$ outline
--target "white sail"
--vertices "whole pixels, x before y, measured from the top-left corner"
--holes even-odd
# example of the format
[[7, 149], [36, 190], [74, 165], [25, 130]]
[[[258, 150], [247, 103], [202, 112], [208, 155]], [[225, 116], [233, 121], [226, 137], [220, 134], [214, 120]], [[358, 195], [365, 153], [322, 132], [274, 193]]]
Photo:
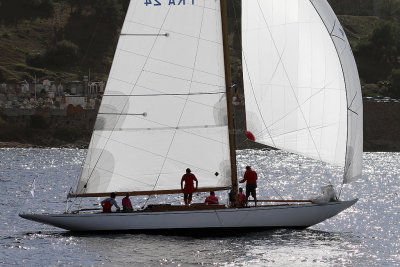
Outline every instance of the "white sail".
[[121, 33], [111, 70], [82, 173], [75, 193], [79, 194], [180, 189], [180, 180], [186, 168], [190, 168], [199, 180], [199, 187], [222, 187], [231, 185], [226, 94], [220, 5], [219, 1], [209, 0], [186, 1], [185, 5], [169, 5], [164, 1], [161, 6], [147, 5], [142, 1], [131, 1]]
[[257, 142], [345, 167], [344, 183], [361, 177], [363, 133], [362, 128], [362, 98], [359, 78], [357, 69], [348, 40], [338, 20], [326, 0], [243, 0], [242, 16], [244, 88], [245, 92], [247, 128], [255, 135]]

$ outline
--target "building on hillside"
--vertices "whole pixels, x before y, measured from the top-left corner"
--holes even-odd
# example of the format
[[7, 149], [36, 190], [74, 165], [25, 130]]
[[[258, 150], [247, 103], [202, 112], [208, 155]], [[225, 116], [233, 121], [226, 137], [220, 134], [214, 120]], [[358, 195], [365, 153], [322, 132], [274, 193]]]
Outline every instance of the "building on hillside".
[[65, 104], [67, 105], [71, 104], [75, 106], [75, 105], [79, 105], [83, 107], [85, 107], [87, 102], [87, 98], [83, 96], [67, 95], [65, 97]]

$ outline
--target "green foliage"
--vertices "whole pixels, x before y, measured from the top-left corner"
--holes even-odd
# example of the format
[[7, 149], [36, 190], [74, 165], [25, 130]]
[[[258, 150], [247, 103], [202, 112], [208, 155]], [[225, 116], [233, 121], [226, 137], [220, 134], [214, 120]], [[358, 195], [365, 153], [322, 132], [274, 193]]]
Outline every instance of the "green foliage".
[[46, 76], [49, 74], [43, 69], [31, 67], [21, 64], [16, 64], [14, 68], [16, 71], [28, 73], [32, 77], [36, 76], [37, 78], [41, 78]]
[[391, 75], [391, 85], [392, 85], [389, 89], [389, 94], [391, 97], [398, 98], [400, 97], [400, 69], [393, 69]]
[[82, 67], [87, 66], [93, 67], [99, 63], [107, 52], [115, 49], [118, 35], [118, 30], [122, 25], [123, 19], [125, 15], [115, 0], [104, 0], [100, 1], [92, 0], [86, 0], [84, 1], [70, 1], [72, 8], [74, 11], [70, 16], [67, 24], [64, 29], [64, 36], [76, 44], [81, 48], [80, 61], [79, 63]]
[[53, 15], [54, 11], [54, 4], [52, 0], [0, 0], [0, 23], [6, 25], [16, 25], [20, 22], [24, 20], [32, 20], [36, 18], [47, 18]]
[[361, 78], [366, 82], [375, 83], [381, 80], [386, 80], [391, 73], [392, 68], [398, 66], [398, 58], [400, 55], [400, 28], [396, 23], [388, 21], [382, 21], [376, 25], [368, 39], [361, 39], [356, 46], [354, 52], [358, 66]]
[[60, 66], [58, 67], [66, 66], [70, 66], [77, 62], [78, 56], [79, 47], [70, 41], [64, 40], [57, 43], [55, 47], [48, 50], [44, 55], [38, 54], [28, 54], [26, 58], [27, 64], [37, 67], [52, 66]]
[[396, 16], [399, 16], [400, 14], [400, 0], [380, 0], [379, 5], [380, 3], [380, 16], [386, 19], [390, 19]]
[[119, 0], [120, 3], [122, 7], [122, 12], [125, 13], [127, 12], [130, 2], [130, 0]]
[[398, 48], [400, 44], [400, 31], [398, 25], [388, 21], [384, 21], [386, 22], [379, 23], [375, 29], [374, 29], [369, 41], [371, 45], [372, 51], [374, 56], [383, 61], [388, 62], [396, 62], [399, 52]]
[[44, 62], [44, 56], [42, 54], [38, 53], [28, 53], [26, 56], [26, 63], [31, 66], [38, 67], [43, 67], [45, 65]]
[[72, 65], [76, 61], [78, 57], [78, 53], [79, 49], [77, 45], [71, 42], [71, 41], [64, 40], [59, 42], [58, 42], [55, 47], [47, 51], [45, 55], [46, 62], [50, 65], [54, 66], [58, 65], [65, 66]]
[[400, 55], [400, 29], [397, 22], [381, 20], [373, 29], [367, 38], [358, 41], [354, 40], [353, 43], [355, 43], [354, 52], [360, 76], [364, 83], [377, 83], [378, 81], [387, 80], [391, 74], [393, 68], [397, 68], [399, 64], [397, 59]]
[[16, 73], [14, 73], [5, 67], [1, 66], [0, 67], [0, 82], [9, 82], [11, 83], [15, 81], [16, 82], [18, 81]]
[[374, 0], [328, 0], [330, 4], [337, 14], [344, 15], [350, 15], [369, 16], [374, 15], [374, 4], [377, 2]]

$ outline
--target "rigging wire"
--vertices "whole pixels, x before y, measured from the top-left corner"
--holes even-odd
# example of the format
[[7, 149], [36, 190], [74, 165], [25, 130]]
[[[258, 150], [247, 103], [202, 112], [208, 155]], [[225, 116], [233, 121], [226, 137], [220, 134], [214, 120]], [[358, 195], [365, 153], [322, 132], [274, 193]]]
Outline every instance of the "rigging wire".
[[[241, 33], [241, 32], [238, 27], [238, 25], [241, 25], [241, 18], [239, 21], [236, 10], [236, 6], [234, 3], [232, 4], [234, 12], [235, 24], [236, 34], [240, 35]], [[276, 188], [269, 183], [268, 184], [278, 196], [282, 199], [284, 199], [281, 195], [276, 189], [274, 189]], [[241, 144], [247, 143], [248, 148], [250, 146], [246, 139], [242, 141]], [[274, 142], [268, 128], [266, 129], [271, 138], [274, 144]], [[256, 159], [256, 163], [258, 166], [262, 166], [261, 165], [258, 161], [258, 159]], [[284, 168], [288, 175], [289, 175], [289, 173], [285, 166]], [[243, 59], [244, 57], [243, 49], [241, 49], [243, 54]], [[246, 62], [242, 62], [242, 67], [245, 63]], [[251, 76], [248, 73], [249, 77]], [[250, 82], [251, 84], [251, 79]], [[242, 36], [241, 37], [242, 39]], [[243, 68], [242, 69], [243, 71]]]
[[[266, 131], [268, 134], [274, 146], [275, 148], [276, 146], [274, 139], [271, 134], [268, 127], [266, 126], [265, 121], [260, 111], [260, 108], [257, 100], [255, 101], [265, 126], [265, 129], [260, 132]], [[236, 6], [237, 5], [233, 4], [233, 9], [234, 13], [236, 34], [240, 34], [240, 29], [239, 31], [238, 25], [241, 25], [241, 20], [239, 20], [237, 15]], [[252, 82], [250, 78], [250, 74], [248, 68], [246, 68], [249, 79], [253, 93], [254, 95], [254, 90]], [[242, 49], [243, 59], [242, 66], [247, 65], [246, 57]], [[283, 199], [283, 198], [275, 188], [271, 185], [270, 184], [271, 187], [277, 195]], [[287, 167], [283, 165], [286, 175], [291, 176], [289, 171]], [[248, 148], [250, 148], [250, 146], [246, 139], [244, 139], [241, 144], [242, 144], [246, 143]], [[261, 165], [258, 160], [257, 158], [256, 160], [256, 164], [260, 166]], [[311, 136], [312, 139], [315, 146], [315, 143], [313, 137]], [[327, 175], [327, 170], [325, 167], [325, 172]], [[319, 157], [320, 157], [319, 153], [317, 148], [317, 151]], [[257, 0], [259, 7], [260, 8], [261, 8], [259, 3]], [[260, 133], [256, 133], [257, 136]], [[279, 156], [282, 157], [282, 155]], [[329, 183], [331, 183], [330, 180]], [[265, 21], [265, 16], [264, 19]]]
[[[190, 82], [189, 91], [186, 97], [179, 119], [177, 123], [177, 127], [179, 127], [181, 121], [189, 99], [189, 97], [191, 94], [196, 64], [199, 51], [200, 43], [200, 39], [202, 32], [205, 10], [205, 2], [203, 5], [202, 19], [201, 19], [199, 35], [197, 40], [197, 44], [196, 53], [194, 59], [192, 72]], [[160, 178], [169, 154], [175, 139], [177, 133], [177, 129], [175, 129], [170, 143], [162, 165], [159, 172], [157, 179], [154, 185], [152, 190], [154, 191], [154, 190], [158, 183]], [[152, 197], [150, 196], [149, 196], [144, 205], [145, 206], [148, 202], [148, 200]]]
[[[117, 125], [119, 120], [122, 116], [119, 116], [113, 130], [111, 132], [106, 141], [100, 154], [97, 159], [91, 172], [87, 179], [86, 184], [88, 183], [90, 179], [91, 179], [96, 167], [98, 164], [104, 152], [105, 147], [107, 146], [109, 141], [111, 140], [111, 136], [114, 131], [114, 130]], [[137, 84], [144, 71], [144, 67], [145, 67], [149, 59], [150, 54], [151, 54], [160, 35], [158, 35], [154, 40], [150, 50], [141, 70], [139, 76], [137, 77], [135, 82], [129, 94], [131, 95], [136, 87]], [[163, 25], [164, 25], [169, 14], [171, 9], [171, 7], [169, 7], [168, 11], [165, 16], [160, 28], [158, 29], [159, 33], [161, 32]], [[122, 114], [127, 105], [129, 101], [129, 99], [127, 99], [124, 104], [122, 110], [121, 108], [121, 112]]]

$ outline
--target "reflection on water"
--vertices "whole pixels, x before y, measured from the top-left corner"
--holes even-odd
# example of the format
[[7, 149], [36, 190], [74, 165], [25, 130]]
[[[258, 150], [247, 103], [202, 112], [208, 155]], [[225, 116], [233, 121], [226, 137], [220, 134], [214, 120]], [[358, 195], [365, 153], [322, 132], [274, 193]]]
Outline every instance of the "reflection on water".
[[[22, 263], [35, 265], [42, 259], [49, 258], [60, 264], [65, 264], [73, 262], [78, 262], [83, 265], [100, 264], [124, 265], [128, 264], [145, 265], [158, 265], [162, 264], [173, 265], [201, 264], [208, 265], [249, 265], [254, 266], [304, 264], [308, 265], [329, 264], [351, 265], [356, 255], [357, 240], [351, 234], [333, 233], [311, 230], [274, 230], [230, 237], [218, 237], [198, 238], [174, 236], [151, 235], [107, 234], [81, 234], [37, 233], [25, 234], [20, 238], [9, 238], [10, 245], [6, 251], [11, 256], [24, 250], [25, 258]], [[21, 259], [8, 260], [2, 263], [21, 263]], [[45, 250], [41, 247], [50, 247], [50, 250]], [[6, 240], [2, 239], [2, 243]]]
[[[196, 238], [188, 236], [179, 236], [116, 234], [73, 234], [51, 227], [24, 220], [18, 217], [18, 212], [63, 212], [65, 196], [80, 170], [81, 164], [86, 152], [82, 150], [54, 149], [0, 149], [0, 205], [0, 264], [7, 265], [13, 264], [30, 266], [35, 265], [115, 265], [119, 266], [134, 265], [163, 265], [172, 266], [183, 265], [266, 266], [270, 265], [313, 266], [339, 265], [350, 266], [393, 266], [400, 263], [399, 220], [400, 203], [398, 193], [400, 188], [399, 175], [400, 154], [392, 153], [365, 153], [364, 158], [364, 180], [345, 186], [341, 192], [342, 199], [361, 198], [355, 206], [333, 218], [306, 230], [277, 230], [233, 235], [229, 236]], [[260, 173], [259, 190], [259, 198], [306, 198], [319, 192], [319, 187], [331, 181], [340, 190], [341, 169], [281, 152], [243, 151], [237, 156], [241, 174], [247, 164], [251, 165]], [[149, 200], [155, 202], [181, 203], [181, 196], [162, 196]], [[97, 199], [86, 200], [80, 204], [85, 207], [98, 206]], [[31, 183], [36, 177], [36, 195], [33, 199], [29, 192]], [[146, 199], [142, 197], [132, 198], [136, 206], [140, 206]], [[202, 201], [205, 195], [201, 194], [195, 196], [196, 201]], [[226, 193], [220, 193], [221, 200], [226, 202]]]

